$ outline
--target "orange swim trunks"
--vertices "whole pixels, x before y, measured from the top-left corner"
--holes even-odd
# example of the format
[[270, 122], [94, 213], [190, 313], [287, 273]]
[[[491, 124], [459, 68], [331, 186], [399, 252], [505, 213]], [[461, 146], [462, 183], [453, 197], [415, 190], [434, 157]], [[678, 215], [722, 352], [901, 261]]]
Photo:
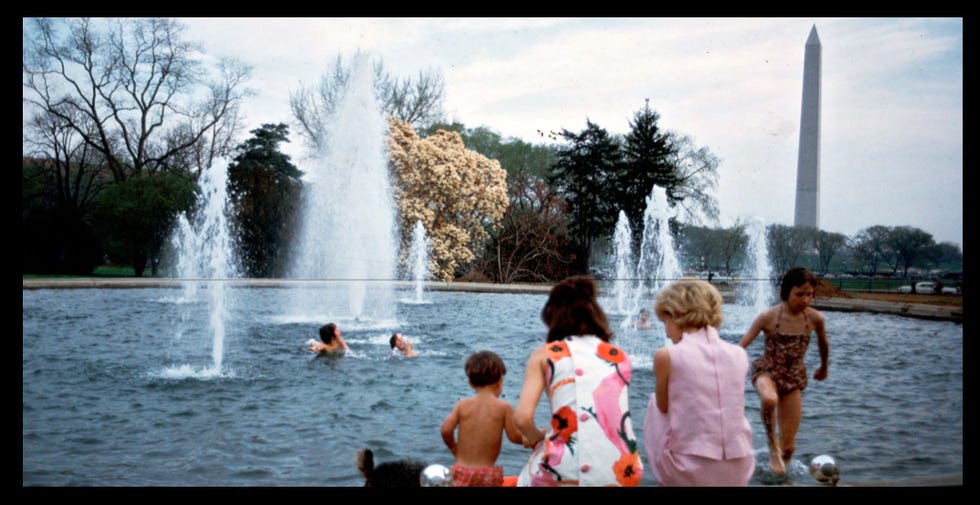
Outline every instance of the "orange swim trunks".
[[497, 487], [502, 486], [504, 478], [502, 466], [488, 467], [469, 467], [454, 464], [451, 469], [452, 470], [453, 484], [456, 487]]

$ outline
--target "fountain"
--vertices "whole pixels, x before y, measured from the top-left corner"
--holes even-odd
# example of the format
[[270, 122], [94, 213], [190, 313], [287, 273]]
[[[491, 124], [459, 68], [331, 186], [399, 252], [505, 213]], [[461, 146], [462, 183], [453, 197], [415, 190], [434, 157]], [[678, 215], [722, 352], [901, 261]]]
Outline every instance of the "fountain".
[[740, 298], [758, 314], [773, 303], [774, 299], [772, 281], [772, 269], [768, 256], [768, 249], [766, 239], [766, 226], [760, 218], [754, 218], [749, 221], [746, 231], [748, 236], [746, 267], [745, 271], [749, 278], [741, 286]]
[[[195, 215], [189, 218], [183, 215], [179, 216], [176, 230], [172, 238], [172, 243], [177, 252], [176, 270], [184, 288], [183, 301], [192, 304], [197, 301], [201, 287], [206, 290], [210, 309], [209, 326], [212, 336], [212, 368], [201, 370], [200, 375], [214, 375], [222, 373], [225, 331], [225, 323], [228, 318], [226, 283], [228, 279], [240, 277], [227, 217], [227, 162], [220, 162], [212, 165], [203, 173], [200, 182], [200, 190]], [[188, 310], [184, 310], [181, 321], [187, 321], [189, 317]], [[178, 367], [183, 373], [188, 371], [188, 367]], [[182, 336], [182, 332], [178, 332], [178, 337]]]
[[632, 324], [632, 317], [642, 308], [652, 306], [653, 297], [659, 290], [682, 275], [668, 221], [677, 213], [668, 205], [665, 188], [654, 186], [646, 200], [642, 238], [639, 257], [635, 268], [636, 278], [631, 294], [630, 315], [627, 325]]
[[633, 298], [631, 286], [636, 276], [632, 250], [632, 230], [625, 212], [620, 210], [614, 234], [614, 251], [615, 273], [612, 295], [614, 302], [614, 314], [630, 314], [633, 308], [627, 305]]
[[[317, 281], [296, 289], [292, 309], [299, 318], [321, 320], [390, 320], [394, 314], [394, 283], [398, 248], [395, 206], [388, 170], [385, 148], [387, 125], [374, 93], [373, 70], [365, 55], [358, 54], [354, 59], [349, 86], [330, 119], [322, 150], [315, 158], [311, 167], [304, 167], [304, 190], [298, 244], [289, 277], [296, 280]], [[326, 289], [310, 289], [326, 285]]]
[[424, 294], [424, 284], [428, 280], [429, 272], [429, 242], [424, 225], [421, 221], [417, 221], [413, 229], [412, 239], [408, 262], [411, 269], [412, 278], [415, 296], [414, 303], [425, 303]]

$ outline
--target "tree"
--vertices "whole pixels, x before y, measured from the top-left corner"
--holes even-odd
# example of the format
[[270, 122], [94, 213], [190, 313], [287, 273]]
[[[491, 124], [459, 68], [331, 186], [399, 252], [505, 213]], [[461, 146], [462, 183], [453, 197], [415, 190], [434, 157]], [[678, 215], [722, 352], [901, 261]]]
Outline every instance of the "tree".
[[534, 145], [513, 137], [504, 138], [498, 133], [486, 127], [467, 128], [461, 123], [455, 122], [451, 124], [443, 123], [436, 123], [427, 128], [419, 130], [420, 135], [427, 136], [441, 129], [458, 132], [467, 148], [475, 151], [491, 159], [496, 159], [507, 172], [509, 177], [519, 174], [533, 175], [541, 179], [547, 178], [550, 168], [555, 164], [557, 148], [550, 145]]
[[[155, 175], [184, 174], [193, 181], [218, 158], [230, 153], [241, 125], [239, 103], [249, 92], [243, 85], [251, 70], [236, 60], [221, 58], [213, 69], [204, 67], [197, 46], [182, 39], [183, 26], [174, 20], [156, 18], [91, 20], [87, 18], [55, 19], [37, 18], [25, 20], [23, 66], [24, 101], [31, 109], [64, 130], [71, 131], [118, 185], [136, 177], [142, 181], [115, 190], [138, 200], [155, 201], [158, 195], [134, 195], [133, 190], [157, 190]], [[160, 216], [161, 221], [132, 220], [149, 229], [133, 231], [128, 240], [153, 237], [176, 216]], [[128, 253], [159, 251], [159, 244], [128, 244]], [[108, 197], [103, 201], [102, 216], [126, 214], [104, 208], [105, 203], [115, 201], [127, 208], [127, 202]], [[133, 258], [137, 273], [141, 276], [147, 257]], [[125, 238], [117, 235], [111, 238], [117, 243]], [[141, 218], [157, 215], [152, 212], [145, 212]]]
[[790, 268], [798, 266], [800, 257], [804, 252], [809, 250], [813, 242], [812, 235], [814, 228], [803, 226], [790, 226], [778, 224], [772, 224], [767, 229], [767, 244], [771, 261], [777, 272], [784, 272]]
[[532, 282], [553, 282], [568, 277], [571, 258], [566, 253], [569, 240], [564, 221], [565, 214], [564, 201], [552, 193], [546, 183], [539, 178], [522, 172], [508, 179], [508, 191], [510, 203], [497, 231], [491, 232], [489, 245], [482, 261], [481, 270], [486, 277], [497, 283]]
[[594, 240], [611, 234], [618, 216], [618, 210], [612, 203], [611, 190], [613, 186], [611, 176], [622, 160], [620, 145], [606, 130], [588, 120], [586, 128], [578, 134], [563, 129], [560, 135], [568, 144], [558, 148], [556, 162], [548, 179], [557, 194], [566, 200], [570, 221], [569, 228], [576, 251], [576, 263], [572, 269], [580, 273], [587, 272]]
[[48, 194], [50, 205], [70, 209], [84, 215], [92, 201], [110, 181], [104, 158], [97, 151], [80, 139], [75, 130], [65, 121], [57, 115], [42, 111], [35, 114], [27, 125], [25, 139], [33, 158], [37, 161], [37, 176], [41, 178]]
[[702, 222], [717, 222], [719, 215], [717, 201], [713, 194], [718, 182], [718, 158], [705, 147], [696, 147], [689, 136], [673, 134], [671, 138], [675, 153], [670, 161], [675, 168], [675, 184], [666, 188], [669, 202], [676, 206], [686, 221], [697, 223]]
[[281, 124], [264, 124], [259, 128], [251, 131], [252, 137], [239, 146], [239, 153], [228, 167], [228, 193], [235, 205], [234, 221], [245, 270], [250, 277], [269, 277], [278, 273], [278, 268], [281, 264], [281, 254], [290, 237], [289, 227], [296, 212], [300, 194], [302, 173], [279, 148], [280, 142], [288, 142], [288, 125]]
[[888, 250], [887, 239], [892, 230], [888, 226], [876, 225], [861, 230], [848, 241], [847, 247], [855, 258], [861, 262], [863, 270], [870, 275], [876, 275], [881, 262], [887, 263], [891, 256]]
[[681, 257], [686, 259], [686, 267], [697, 270], [705, 270], [718, 263], [720, 243], [714, 229], [691, 224], [682, 224], [679, 232], [678, 248], [681, 252]]
[[[25, 160], [23, 167], [22, 190], [22, 229], [21, 233], [22, 267], [24, 273], [87, 275], [92, 273], [94, 267], [102, 262], [103, 255], [102, 248], [88, 218], [78, 208], [58, 202], [57, 186], [47, 179], [55, 171], [45, 166], [50, 160]], [[72, 179], [70, 171], [68, 179]]]
[[158, 258], [176, 220], [178, 213], [190, 211], [195, 201], [196, 184], [186, 175], [164, 173], [144, 174], [133, 176], [108, 188], [101, 193], [94, 204], [93, 213], [102, 234], [106, 239], [106, 250], [112, 257], [127, 257], [131, 260], [137, 277], [142, 277], [149, 257]]
[[[622, 148], [623, 154], [622, 163], [614, 172], [612, 178], [612, 194], [618, 209], [623, 211], [631, 223], [643, 223], [646, 209], [646, 199], [655, 185], [667, 189], [669, 193], [679, 183], [677, 167], [671, 163], [677, 158], [676, 146], [672, 143], [670, 134], [661, 130], [657, 123], [660, 117], [658, 113], [650, 108], [648, 99], [642, 109], [637, 111], [630, 123], [630, 131], [625, 135]], [[634, 252], [638, 252], [643, 229], [636, 225], [633, 231]]]
[[936, 245], [935, 262], [936, 266], [951, 271], [962, 271], [963, 256], [962, 250], [958, 244], [951, 242], [942, 242]]
[[898, 267], [902, 268], [903, 276], [908, 277], [908, 270], [921, 262], [929, 260], [936, 244], [932, 235], [920, 229], [908, 226], [899, 226], [892, 229], [885, 241], [894, 252]]
[[746, 251], [748, 243], [748, 236], [746, 233], [747, 225], [743, 221], [738, 219], [731, 228], [717, 230], [718, 240], [720, 244], [720, 252], [726, 276], [732, 276], [735, 269], [734, 265], [744, 262], [747, 256]]
[[[441, 120], [443, 103], [445, 95], [445, 83], [440, 71], [420, 71], [416, 79], [408, 78], [400, 79], [392, 76], [385, 70], [383, 62], [379, 58], [374, 65], [375, 92], [383, 111], [386, 115], [407, 123], [416, 130], [420, 131]], [[351, 78], [353, 65], [345, 64], [342, 56], [338, 54], [333, 67], [328, 73], [323, 73], [317, 86], [303, 87], [290, 94], [290, 108], [301, 136], [310, 148], [317, 150], [325, 144], [328, 121], [346, 92]], [[366, 58], [365, 54], [357, 53], [353, 59]]]
[[25, 272], [88, 274], [101, 262], [103, 254], [91, 226], [89, 211], [92, 201], [110, 181], [104, 160], [97, 152], [79, 139], [78, 135], [57, 116], [42, 111], [34, 114], [25, 127], [25, 148], [32, 157], [24, 162], [23, 197], [24, 204], [22, 246]]
[[157, 18], [93, 21], [87, 18], [58, 19], [34, 18], [24, 32], [23, 84], [25, 100], [30, 106], [57, 117], [103, 157], [117, 183], [142, 173], [173, 170], [189, 172], [194, 180], [217, 157], [228, 155], [233, 147], [232, 140], [240, 128], [239, 104], [249, 91], [243, 87], [251, 69], [233, 59], [219, 59], [216, 76], [210, 77], [203, 66], [196, 45], [182, 39], [183, 25], [174, 20]]
[[820, 270], [825, 274], [828, 272], [830, 263], [833, 257], [844, 248], [847, 242], [847, 237], [843, 234], [824, 231], [819, 229], [816, 233], [813, 245], [818, 254], [820, 266]]
[[400, 228], [402, 232], [402, 251], [409, 251], [412, 230], [416, 221], [422, 221], [432, 248], [431, 260], [438, 267], [432, 270], [433, 277], [446, 281], [450, 280], [463, 268], [477, 259], [473, 249], [482, 248], [492, 229], [498, 224], [508, 206], [506, 173], [497, 162], [466, 148], [459, 134], [442, 130], [426, 138], [419, 137], [407, 122], [389, 118], [389, 159], [395, 182], [395, 199], [399, 208]]

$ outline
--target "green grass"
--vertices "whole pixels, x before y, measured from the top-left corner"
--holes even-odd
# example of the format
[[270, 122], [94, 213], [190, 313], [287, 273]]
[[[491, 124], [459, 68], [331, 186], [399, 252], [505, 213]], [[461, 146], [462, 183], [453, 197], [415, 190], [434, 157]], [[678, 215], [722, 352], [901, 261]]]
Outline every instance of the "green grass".
[[853, 290], [895, 291], [899, 286], [909, 284], [909, 281], [898, 279], [882, 279], [860, 278], [835, 278], [826, 280], [835, 286], [846, 291]]

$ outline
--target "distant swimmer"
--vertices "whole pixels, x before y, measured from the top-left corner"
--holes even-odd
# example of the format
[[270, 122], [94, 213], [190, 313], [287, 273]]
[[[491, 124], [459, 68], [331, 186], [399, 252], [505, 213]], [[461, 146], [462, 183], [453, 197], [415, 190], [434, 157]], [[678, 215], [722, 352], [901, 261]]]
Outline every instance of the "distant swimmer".
[[414, 345], [410, 340], [404, 337], [399, 333], [395, 332], [391, 337], [389, 341], [390, 345], [393, 350], [397, 349], [404, 357], [414, 357], [418, 354], [413, 350]]
[[639, 314], [639, 318], [635, 325], [636, 329], [651, 329], [651, 324], [649, 318], [650, 318], [650, 314], [648, 310], [644, 308], [640, 310]]
[[347, 344], [342, 338], [340, 329], [333, 323], [328, 323], [319, 329], [320, 338], [322, 342], [317, 342], [311, 339], [308, 350], [313, 353], [336, 355], [341, 355], [350, 349]]

